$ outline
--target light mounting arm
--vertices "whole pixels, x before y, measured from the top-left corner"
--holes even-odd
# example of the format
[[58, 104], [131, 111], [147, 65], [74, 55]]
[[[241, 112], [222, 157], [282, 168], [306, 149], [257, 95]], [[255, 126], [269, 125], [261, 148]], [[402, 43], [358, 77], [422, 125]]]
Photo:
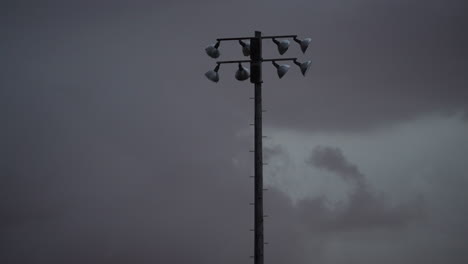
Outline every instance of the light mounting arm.
[[[275, 36], [262, 36], [261, 39], [266, 39], [283, 38], [297, 38], [297, 35], [277, 35]], [[236, 37], [234, 38], [219, 38], [215, 40], [220, 41], [227, 41], [244, 40], [249, 40], [253, 38], [254, 37]]]
[[[216, 64], [221, 64], [238, 63], [248, 63], [253, 62], [250, 60], [231, 60], [227, 61], [217, 61]], [[276, 59], [263, 59], [260, 61], [264, 62], [281, 61], [297, 61], [297, 58], [278, 58]]]

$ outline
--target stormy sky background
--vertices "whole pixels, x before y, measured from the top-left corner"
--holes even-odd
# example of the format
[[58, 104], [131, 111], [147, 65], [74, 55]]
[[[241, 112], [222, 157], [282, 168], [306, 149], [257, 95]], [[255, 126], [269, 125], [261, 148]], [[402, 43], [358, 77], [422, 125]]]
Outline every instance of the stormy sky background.
[[[253, 85], [233, 79], [236, 65], [222, 65], [219, 84], [208, 81], [203, 74], [216, 66], [203, 49], [220, 37], [251, 36], [256, 29], [267, 35], [295, 34], [313, 39], [305, 56], [294, 41], [285, 56], [312, 60], [312, 68], [304, 79], [295, 65], [280, 81], [272, 64], [264, 64], [264, 114], [265, 154], [265, 183], [269, 189], [265, 194], [265, 241], [265, 263], [367, 264], [374, 263], [468, 263], [468, 50], [468, 4], [463, 0], [402, 0], [178, 1], [54, 1], [36, 1], [3, 1], [0, 5], [0, 116], [1, 120], [0, 223], [0, 263], [119, 263], [250, 263], [253, 250], [253, 209], [249, 204], [253, 197], [253, 162], [252, 149]], [[236, 42], [221, 44], [221, 59], [243, 59], [240, 47]], [[273, 42], [264, 41], [264, 58], [280, 57]]]

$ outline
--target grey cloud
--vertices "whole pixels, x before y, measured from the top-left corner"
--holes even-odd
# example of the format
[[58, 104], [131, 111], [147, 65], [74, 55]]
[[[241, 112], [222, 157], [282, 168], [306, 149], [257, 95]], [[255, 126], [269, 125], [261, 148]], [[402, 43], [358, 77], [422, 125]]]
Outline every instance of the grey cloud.
[[[310, 157], [305, 160], [308, 165], [331, 172], [347, 182], [351, 190], [344, 201], [332, 204], [326, 195], [318, 197], [300, 199], [291, 211], [297, 217], [294, 221], [305, 228], [306, 232], [323, 233], [340, 233], [354, 231], [391, 230], [404, 229], [415, 223], [425, 220], [425, 206], [423, 197], [417, 196], [411, 200], [395, 205], [390, 204], [385, 194], [374, 191], [364, 175], [357, 166], [349, 161], [340, 148], [328, 146], [318, 146], [312, 150]], [[291, 159], [284, 148], [279, 145], [271, 148], [267, 148], [270, 158], [286, 160]]]
[[372, 190], [364, 175], [360, 172], [358, 167], [348, 161], [341, 150], [337, 147], [323, 146], [317, 146], [312, 152], [310, 157], [306, 162], [311, 165], [335, 173], [352, 184], [352, 190], [348, 196], [348, 200], [331, 207], [327, 205], [326, 197], [322, 197], [313, 199], [307, 199], [300, 202], [298, 208], [304, 218], [312, 222], [311, 226], [315, 227], [319, 231], [336, 232], [347, 231], [359, 229], [389, 229], [405, 227], [414, 222], [420, 221], [424, 214], [424, 207], [422, 197], [417, 197], [413, 200], [396, 206], [390, 205], [386, 200], [384, 194], [379, 194]]
[[[361, 131], [413, 119], [423, 115], [438, 113], [449, 115], [459, 112], [466, 112], [468, 95], [465, 73], [467, 68], [468, 56], [466, 49], [468, 39], [463, 32], [468, 24], [466, 13], [468, 6], [465, 1], [318, 1], [311, 3], [311, 9], [305, 9], [297, 15], [307, 22], [301, 29], [313, 37], [310, 53], [305, 57], [311, 57], [313, 64], [310, 73], [305, 80], [293, 75], [280, 83], [276, 80], [266, 81], [264, 86], [279, 87], [268, 92], [273, 94], [269, 102], [272, 106], [271, 112], [275, 119], [270, 122], [283, 127], [296, 127], [303, 130], [324, 131]], [[284, 82], [287, 82], [288, 89], [283, 88]]]
[[348, 195], [348, 200], [339, 204], [331, 205], [325, 197], [301, 200], [298, 205], [298, 212], [308, 228], [316, 232], [335, 233], [358, 231], [362, 232], [376, 230], [383, 230], [387, 231], [404, 229], [408, 228], [413, 224], [420, 222], [424, 219], [424, 209], [422, 197], [418, 197], [413, 200], [394, 206], [389, 204], [384, 195], [378, 195], [363, 187], [359, 187]]
[[343, 154], [341, 150], [337, 147], [323, 146], [317, 146], [313, 151], [309, 158], [306, 162], [307, 163], [321, 169], [324, 169], [335, 173], [346, 180], [361, 182], [364, 177], [356, 165], [350, 163]]
[[[230, 160], [239, 153], [246, 153], [252, 144], [236, 137], [235, 133], [247, 127], [251, 117], [251, 90], [247, 83], [235, 83], [230, 67], [223, 67], [220, 84], [216, 87], [205, 80], [202, 74], [214, 64], [203, 52], [204, 46], [218, 37], [250, 34], [257, 28], [266, 33], [296, 33], [313, 37], [314, 43], [308, 56], [313, 58], [314, 67], [306, 80], [292, 70], [281, 82], [265, 67], [265, 103], [269, 111], [264, 118], [268, 125], [309, 130], [358, 130], [408, 119], [413, 116], [433, 111], [449, 111], [465, 107], [465, 81], [463, 77], [466, 61], [463, 15], [464, 2], [452, 1], [439, 13], [435, 7], [404, 9], [406, 1], [379, 2], [347, 1], [345, 7], [333, 1], [298, 2], [285, 5], [282, 1], [268, 2], [155, 1], [8, 1], [2, 7], [0, 30], [5, 37], [0, 40], [1, 64], [0, 93], [2, 132], [0, 202], [0, 263], [219, 263], [240, 263], [249, 260], [252, 248], [252, 222], [250, 169], [233, 167]], [[331, 230], [365, 229], [369, 226], [403, 226], [415, 205], [407, 204], [394, 208], [364, 188], [349, 197], [352, 204], [338, 212], [326, 210], [324, 200], [308, 200], [295, 207], [282, 192], [272, 190], [267, 195], [271, 219], [267, 219], [267, 257], [271, 263], [309, 263], [325, 254], [320, 243], [311, 249], [306, 247], [323, 226]], [[240, 54], [234, 46], [222, 45], [225, 58]], [[423, 28], [426, 20], [433, 22]]]
[[284, 149], [279, 145], [269, 147], [269, 146], [264, 147], [263, 152], [263, 154], [264, 160], [268, 161], [269, 160], [273, 157], [284, 154]]
[[[264, 146], [263, 151], [263, 159], [269, 164], [269, 168], [272, 166], [277, 168], [284, 167], [290, 165], [291, 161], [291, 158], [289, 154], [283, 146], [279, 144], [275, 144], [277, 145], [270, 145]], [[274, 162], [272, 163], [268, 163], [274, 161], [274, 159], [279, 159], [283, 163], [279, 164]]]
[[[244, 12], [241, 2], [222, 4], [234, 11], [222, 15], [211, 1], [186, 2], [139, 1], [104, 1], [97, 3], [93, 1], [48, 1], [44, 4], [32, 3], [28, 6], [15, 3], [7, 4], [4, 28], [10, 37], [4, 46], [5, 57], [16, 62], [4, 70], [14, 74], [43, 65], [39, 63], [21, 69], [22, 61], [29, 59], [27, 54], [58, 54], [73, 39], [85, 54], [81, 57], [67, 55], [62, 57], [63, 62], [84, 63], [99, 59], [98, 50], [114, 59], [113, 67], [101, 69], [112, 75], [116, 68], [130, 72], [140, 69], [147, 75], [148, 68], [138, 69], [140, 60], [155, 64], [150, 68], [160, 76], [177, 76], [171, 69], [178, 69], [177, 74], [200, 80], [191, 86], [196, 90], [211, 84], [203, 82], [203, 72], [214, 67], [212, 61], [203, 55], [203, 47], [217, 37], [232, 35], [250, 35], [254, 29], [261, 29], [266, 34], [289, 31], [314, 38], [307, 55], [301, 55], [296, 46], [290, 47], [289, 55], [313, 60], [311, 73], [304, 79], [293, 70], [281, 81], [277, 80], [273, 69], [265, 68], [265, 101], [269, 109], [269, 118], [264, 120], [270, 125], [304, 130], [361, 131], [413, 119], [419, 116], [434, 113], [452, 114], [466, 110], [467, 95], [465, 74], [468, 58], [465, 48], [468, 44], [464, 32], [467, 22], [465, 14], [468, 7], [465, 1], [454, 0], [408, 1], [316, 1], [286, 6], [280, 1], [268, 2], [270, 12], [262, 14], [261, 23], [252, 12]], [[227, 87], [234, 83], [230, 67], [226, 66], [221, 70], [219, 87]], [[223, 44], [223, 58], [240, 55], [237, 46]], [[231, 105], [239, 115], [248, 115], [247, 102]], [[277, 56], [274, 45], [265, 42], [265, 57]], [[133, 38], [118, 38], [126, 30], [136, 33]], [[254, 10], [263, 10], [264, 2], [248, 5]], [[294, 18], [284, 24], [284, 12], [294, 14]], [[170, 78], [179, 87], [184, 85], [183, 80]], [[176, 54], [184, 58], [184, 65], [172, 57]], [[226, 95], [238, 97], [239, 92], [225, 91]], [[202, 10], [201, 15], [191, 12], [192, 7]], [[51, 57], [40, 57], [35, 60], [48, 61]], [[245, 13], [241, 22], [236, 13]], [[154, 25], [151, 30], [143, 25]], [[153, 56], [142, 56], [143, 51]], [[133, 67], [127, 67], [129, 59]]]

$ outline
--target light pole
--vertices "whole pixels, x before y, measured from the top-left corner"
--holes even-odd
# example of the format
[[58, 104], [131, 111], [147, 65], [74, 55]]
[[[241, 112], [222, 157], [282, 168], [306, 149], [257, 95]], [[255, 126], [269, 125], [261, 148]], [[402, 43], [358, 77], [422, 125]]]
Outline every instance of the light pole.
[[[242, 81], [249, 78], [254, 85], [254, 161], [255, 159], [254, 167], [254, 220], [254, 264], [264, 264], [264, 231], [263, 198], [263, 168], [262, 135], [262, 62], [271, 62], [277, 69], [279, 78], [283, 77], [289, 69], [290, 65], [279, 65], [275, 61], [292, 61], [299, 66], [304, 77], [311, 64], [310, 60], [300, 64], [296, 58], [262, 59], [262, 39], [271, 39], [278, 46], [279, 54], [284, 54], [289, 47], [289, 40], [283, 40], [279, 41], [276, 39], [286, 39], [291, 38], [299, 44], [304, 54], [311, 41], [310, 37], [299, 41], [296, 35], [262, 36], [261, 31], [255, 31], [255, 37], [225, 38], [218, 38], [216, 44], [210, 45], [205, 49], [207, 54], [214, 59], [220, 56], [219, 48], [221, 41], [238, 41], [241, 45], [244, 56], [250, 56], [250, 60], [217, 61], [217, 67], [213, 70], [209, 71], [205, 74], [207, 78], [214, 82], [219, 82], [219, 76], [218, 72], [221, 64], [232, 63], [239, 63], [239, 68], [235, 75], [236, 79]], [[242, 63], [250, 63], [250, 71], [242, 66]], [[245, 43], [244, 40], [250, 40], [250, 44]]]

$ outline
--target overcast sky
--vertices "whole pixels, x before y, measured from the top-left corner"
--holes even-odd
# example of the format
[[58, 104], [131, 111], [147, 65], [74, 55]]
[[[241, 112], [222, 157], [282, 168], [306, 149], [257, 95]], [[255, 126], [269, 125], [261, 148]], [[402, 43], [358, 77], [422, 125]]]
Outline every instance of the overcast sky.
[[[252, 36], [256, 29], [267, 35], [295, 34], [313, 39], [305, 55], [294, 41], [285, 56], [312, 60], [312, 67], [305, 79], [294, 65], [280, 81], [272, 64], [264, 64], [264, 121], [266, 169], [265, 219], [265, 263], [280, 264], [461, 263], [468, 263], [468, 36], [468, 4], [463, 0], [401, 0], [179, 1], [63, 1], [3, 1], [0, 5], [0, 116], [1, 120], [0, 223], [0, 264], [158, 263], [253, 263], [253, 207], [253, 181], [248, 177], [253, 171], [252, 141], [253, 85], [233, 79], [236, 65], [222, 65], [218, 84], [207, 81], [203, 73], [215, 67], [215, 61], [204, 54], [204, 48], [220, 37]], [[220, 59], [243, 59], [239, 44], [222, 42]], [[264, 58], [280, 57], [273, 42], [264, 41]]]

